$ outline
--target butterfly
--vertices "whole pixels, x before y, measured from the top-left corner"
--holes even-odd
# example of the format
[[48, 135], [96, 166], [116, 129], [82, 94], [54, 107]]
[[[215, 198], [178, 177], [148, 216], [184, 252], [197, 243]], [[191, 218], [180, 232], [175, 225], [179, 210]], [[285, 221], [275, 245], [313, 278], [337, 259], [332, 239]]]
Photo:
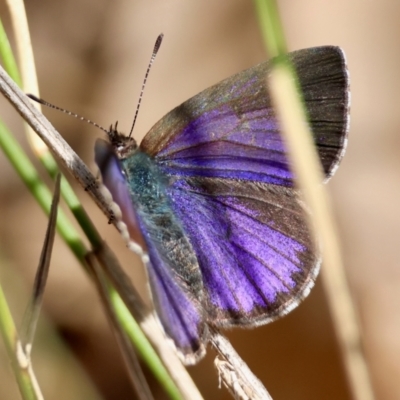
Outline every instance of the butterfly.
[[[132, 247], [144, 255], [154, 306], [165, 333], [173, 342], [184, 363], [194, 365], [205, 353], [205, 346], [209, 338], [209, 327], [253, 327], [268, 323], [290, 312], [307, 296], [314, 283], [320, 267], [320, 254], [306, 223], [306, 211], [294, 182], [278, 120], [272, 106], [267, 83], [272, 63], [265, 62], [228, 78], [196, 95], [171, 111], [155, 124], [138, 146], [135, 140], [119, 133], [116, 126], [109, 129], [109, 143], [98, 138], [95, 148], [95, 159], [101, 173], [102, 181], [121, 211], [121, 217], [130, 235]], [[349, 91], [348, 74], [344, 54], [339, 47], [325, 46], [296, 51], [287, 55], [297, 72], [315, 144], [327, 181], [335, 171], [346, 147], [349, 117]]]

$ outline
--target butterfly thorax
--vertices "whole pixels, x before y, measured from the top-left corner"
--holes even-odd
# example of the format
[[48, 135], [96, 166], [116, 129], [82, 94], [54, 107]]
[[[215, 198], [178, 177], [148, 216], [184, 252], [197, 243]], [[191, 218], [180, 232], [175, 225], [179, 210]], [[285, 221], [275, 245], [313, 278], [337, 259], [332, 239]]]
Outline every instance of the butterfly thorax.
[[202, 291], [202, 278], [195, 253], [180, 222], [172, 210], [171, 202], [166, 189], [169, 183], [169, 179], [148, 155], [137, 149], [131, 157], [120, 160], [125, 177], [128, 183], [132, 201], [135, 207], [145, 240], [150, 246], [150, 241], [156, 245], [159, 256], [165, 260], [183, 282], [184, 286], [189, 285], [194, 292], [201, 297]]

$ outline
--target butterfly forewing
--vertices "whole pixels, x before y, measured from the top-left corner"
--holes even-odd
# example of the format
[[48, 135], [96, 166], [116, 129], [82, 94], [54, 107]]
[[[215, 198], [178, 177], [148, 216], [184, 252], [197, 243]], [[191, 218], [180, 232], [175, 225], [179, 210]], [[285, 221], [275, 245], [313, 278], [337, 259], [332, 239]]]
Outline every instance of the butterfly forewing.
[[[177, 107], [158, 122], [144, 138], [140, 147], [159, 162], [166, 173], [184, 176], [218, 177], [232, 179], [250, 180], [287, 186], [293, 186], [293, 175], [289, 166], [285, 147], [266, 84], [271, 65], [269, 61], [233, 76], [205, 90]], [[315, 142], [325, 173], [329, 176], [341, 157], [346, 142], [347, 132], [349, 100], [347, 71], [343, 53], [339, 47], [328, 46], [297, 51], [289, 54], [298, 75]]]

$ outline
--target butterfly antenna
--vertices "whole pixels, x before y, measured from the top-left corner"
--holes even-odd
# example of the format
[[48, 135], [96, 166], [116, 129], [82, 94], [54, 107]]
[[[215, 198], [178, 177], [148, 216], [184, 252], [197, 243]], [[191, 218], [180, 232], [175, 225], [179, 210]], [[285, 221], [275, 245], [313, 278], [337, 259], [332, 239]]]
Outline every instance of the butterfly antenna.
[[108, 130], [96, 123], [88, 119], [77, 114], [67, 110], [54, 105], [50, 103], [31, 94], [27, 94], [28, 97], [37, 102], [41, 104], [50, 108], [52, 108], [79, 119], [82, 121], [86, 122], [98, 128], [103, 131], [107, 134], [109, 133], [109, 130]]
[[128, 136], [129, 137], [131, 137], [136, 121], [141, 103], [146, 83], [150, 70], [158, 52], [161, 45], [164, 34], [160, 34], [157, 38], [154, 47], [152, 55], [146, 72], [138, 102], [133, 122], [130, 132]]

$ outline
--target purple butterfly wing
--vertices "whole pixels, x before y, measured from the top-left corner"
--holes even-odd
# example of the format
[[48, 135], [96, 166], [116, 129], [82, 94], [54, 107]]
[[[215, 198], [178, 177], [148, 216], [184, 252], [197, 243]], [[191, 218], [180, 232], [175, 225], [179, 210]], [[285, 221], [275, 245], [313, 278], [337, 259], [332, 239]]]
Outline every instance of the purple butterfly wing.
[[219, 326], [244, 325], [256, 325], [269, 322], [293, 309], [309, 293], [319, 269], [319, 258], [314, 248], [310, 234], [304, 221], [305, 213], [296, 194], [292, 189], [280, 186], [209, 178], [186, 178], [176, 180], [168, 190], [175, 212], [179, 217], [189, 237], [197, 255], [207, 296], [208, 321]]
[[[145, 137], [140, 146], [142, 150], [156, 159], [166, 173], [184, 176], [217, 177], [221, 178], [249, 180], [286, 186], [293, 186], [293, 175], [289, 167], [285, 147], [270, 99], [266, 82], [271, 64], [267, 62], [233, 76], [209, 88], [180, 105], [169, 113], [157, 123]], [[343, 52], [337, 47], [329, 46], [298, 51], [288, 54], [297, 71], [314, 138], [326, 176], [331, 176], [342, 155], [346, 143], [349, 105], [348, 78]]]
[[199, 298], [195, 298], [194, 294], [184, 286], [180, 284], [180, 280], [172, 271], [171, 266], [168, 260], [164, 259], [155, 245], [151, 238], [148, 242], [150, 260], [146, 264], [151, 290], [154, 305], [164, 330], [168, 337], [172, 339], [183, 361], [187, 365], [195, 364], [198, 360], [204, 356], [205, 352], [204, 344], [207, 340], [207, 330], [204, 319], [204, 312]]
[[[207, 309], [209, 321], [217, 325], [229, 325], [242, 324], [255, 325], [268, 322], [290, 311], [309, 293], [319, 269], [319, 253], [308, 230], [300, 198], [293, 186], [293, 175], [290, 169], [278, 122], [273, 111], [266, 84], [270, 64], [265, 63], [234, 76], [202, 92], [175, 109], [155, 125], [140, 145], [141, 149], [153, 157], [162, 171], [170, 177], [171, 182], [168, 191], [172, 206], [190, 240], [198, 258], [207, 299], [204, 304]], [[342, 51], [335, 47], [323, 47], [295, 52], [289, 55], [297, 71], [317, 149], [327, 178], [331, 176], [342, 156], [347, 139], [349, 102], [347, 69]]]

